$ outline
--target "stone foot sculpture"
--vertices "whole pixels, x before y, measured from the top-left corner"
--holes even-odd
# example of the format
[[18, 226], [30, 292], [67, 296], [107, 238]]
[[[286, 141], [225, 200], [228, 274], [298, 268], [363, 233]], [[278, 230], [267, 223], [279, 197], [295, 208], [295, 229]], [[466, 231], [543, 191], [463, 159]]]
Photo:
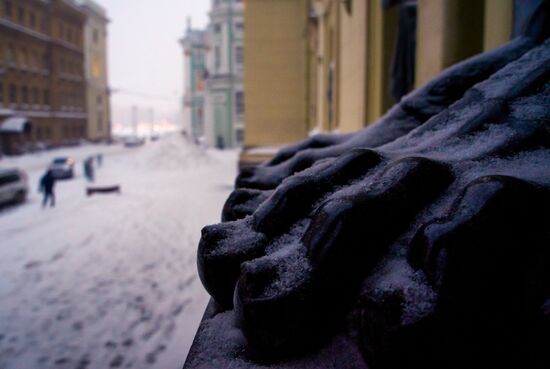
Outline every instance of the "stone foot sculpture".
[[355, 134], [341, 135], [330, 134], [316, 135], [304, 141], [281, 150], [272, 160], [263, 165], [243, 171], [236, 180], [236, 188], [272, 189], [279, 185], [283, 179], [310, 166], [317, 161], [331, 157], [336, 157], [354, 148], [377, 147], [390, 142], [416, 128], [434, 116], [447, 109], [447, 107], [459, 99], [474, 85], [486, 79], [492, 74], [533, 47], [533, 43], [530, 38], [525, 37], [517, 39], [505, 46], [488, 53], [477, 56], [450, 68], [421, 88], [408, 95], [377, 122]]
[[373, 126], [349, 137], [312, 139], [285, 150], [271, 162], [238, 178], [240, 188], [230, 197], [224, 209], [225, 223], [204, 228], [198, 254], [199, 276], [212, 297], [226, 309], [235, 308], [238, 323], [247, 340], [250, 355], [275, 359], [317, 346], [343, 326], [349, 311], [358, 311], [359, 339], [364, 356], [373, 368], [513, 367], [527, 362], [535, 368], [544, 361], [549, 341], [550, 287], [550, 40], [536, 47], [528, 38], [520, 38], [493, 52], [478, 56], [455, 66], [404, 100]]

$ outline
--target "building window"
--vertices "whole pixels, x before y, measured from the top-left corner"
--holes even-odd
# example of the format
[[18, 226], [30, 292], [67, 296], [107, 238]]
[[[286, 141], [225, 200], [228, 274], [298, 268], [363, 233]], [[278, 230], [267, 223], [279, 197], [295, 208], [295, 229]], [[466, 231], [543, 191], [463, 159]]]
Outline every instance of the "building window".
[[204, 91], [205, 87], [204, 78], [204, 71], [199, 69], [195, 71], [195, 89], [197, 92], [201, 92]]
[[23, 7], [19, 7], [18, 10], [18, 22], [22, 24], [24, 24], [25, 18], [25, 12]]
[[348, 15], [352, 15], [353, 9], [353, 0], [343, 0], [344, 6]]
[[20, 67], [27, 67], [28, 65], [28, 55], [26, 50], [24, 48], [22, 51], [21, 49], [20, 60]]
[[94, 29], [93, 32], [93, 41], [94, 43], [98, 43], [99, 37], [99, 33], [97, 29]]
[[29, 91], [27, 86], [23, 86], [21, 90], [22, 99], [22, 103], [24, 104], [28, 104], [29, 102]]
[[5, 17], [10, 18], [12, 18], [12, 5], [11, 1], [5, 1], [4, 4], [4, 13]]
[[91, 73], [94, 78], [98, 78], [100, 77], [102, 73], [101, 66], [101, 61], [100, 56], [96, 54], [92, 56], [91, 64], [92, 62], [91, 69]]
[[216, 34], [217, 34], [221, 33], [222, 27], [223, 26], [219, 23], [215, 23], [213, 27], [215, 35]]
[[243, 115], [245, 110], [244, 99], [244, 92], [242, 91], [237, 91], [235, 94], [235, 106], [236, 114], [239, 115]]
[[31, 11], [29, 17], [30, 27], [34, 29], [36, 24], [36, 21], [35, 14], [32, 12]]
[[235, 58], [236, 62], [238, 65], [242, 65], [244, 62], [244, 50], [243, 46], [237, 46], [235, 49]]
[[49, 60], [47, 52], [42, 55], [42, 65], [44, 69], [48, 70], [49, 68]]
[[31, 64], [34, 69], [38, 69], [40, 67], [39, 56], [38, 52], [34, 51], [32, 53], [32, 60]]
[[10, 103], [15, 104], [17, 104], [17, 88], [15, 84], [10, 84], [9, 91], [9, 93]]
[[43, 104], [46, 105], [50, 105], [49, 91], [45, 89], [43, 92]]
[[198, 107], [197, 112], [197, 119], [199, 124], [202, 125], [204, 122], [204, 111], [202, 107]]
[[238, 128], [240, 129], [236, 129], [235, 134], [236, 141], [239, 145], [243, 143], [244, 139], [244, 129]]
[[7, 45], [5, 51], [6, 51], [5, 56], [5, 60], [7, 64], [11, 65], [15, 64], [15, 47], [12, 45]]
[[236, 22], [235, 25], [235, 30], [239, 31], [243, 31], [244, 29], [244, 23], [242, 22]]
[[39, 91], [37, 87], [33, 88], [33, 94], [32, 92], [33, 100], [33, 104], [37, 105], [38, 103], [39, 105]]
[[0, 105], [2, 105], [4, 101], [4, 97], [3, 84], [4, 83], [0, 82]]
[[218, 46], [216, 46], [214, 51], [215, 51], [214, 55], [215, 59], [215, 68], [218, 69], [220, 68], [221, 64], [221, 54], [220, 47]]

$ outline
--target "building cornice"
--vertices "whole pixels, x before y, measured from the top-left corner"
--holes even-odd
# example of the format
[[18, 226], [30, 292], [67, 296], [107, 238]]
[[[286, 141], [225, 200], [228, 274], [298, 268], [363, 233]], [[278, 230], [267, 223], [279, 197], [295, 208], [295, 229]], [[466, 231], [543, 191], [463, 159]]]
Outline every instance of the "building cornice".
[[104, 7], [100, 5], [96, 2], [92, 0], [72, 0], [80, 7], [85, 10], [86, 13], [94, 16], [100, 18], [107, 23], [111, 22], [110, 21], [110, 20], [107, 16], [107, 12]]
[[52, 38], [49, 36], [40, 32], [35, 31], [26, 27], [20, 25], [4, 18], [0, 18], [0, 26], [1, 26], [20, 32], [45, 42], [51, 42]]
[[87, 119], [88, 115], [89, 114], [81, 112], [77, 112], [47, 111], [48, 110], [40, 111], [24, 110], [12, 109], [0, 108], [0, 116], [19, 115], [30, 118], [49, 118], [72, 119]]
[[107, 81], [97, 81], [96, 79], [92, 78], [88, 78], [87, 77], [86, 82], [88, 85], [97, 89], [104, 89], [109, 90], [110, 88]]
[[242, 84], [243, 80], [242, 76], [226, 75], [217, 75], [213, 76], [209, 76], [207, 80], [206, 78], [206, 83], [207, 89], [214, 90], [218, 88], [223, 88], [236, 85], [237, 84]]
[[226, 18], [231, 17], [244, 17], [244, 8], [241, 6], [217, 6], [209, 12], [209, 17], [212, 21]]
[[87, 119], [89, 114], [81, 112], [80, 113], [74, 112], [75, 113], [67, 112], [52, 112], [52, 117], [56, 118], [67, 119]]
[[51, 43], [55, 44], [69, 50], [73, 51], [77, 53], [81, 54], [85, 53], [83, 49], [72, 44], [66, 41], [57, 39], [55, 38], [51, 38]]
[[85, 9], [74, 1], [75, 0], [61, 0], [60, 2], [66, 6], [79, 13], [84, 16], [87, 16]]
[[85, 12], [86, 12], [88, 17], [92, 16], [97, 19], [101, 20], [104, 24], [108, 24], [112, 21], [104, 14], [99, 13], [98, 11], [92, 8], [85, 4], [81, 5], [81, 6]]
[[56, 44], [65, 48], [79, 53], [83, 53], [82, 49], [65, 41], [56, 39], [50, 36], [34, 30], [28, 28], [11, 21], [4, 18], [0, 18], [0, 26], [2, 26], [13, 30], [27, 35], [34, 38], [42, 41]]
[[76, 82], [84, 82], [84, 79], [80, 76], [67, 73], [59, 73], [58, 75], [60, 79]]

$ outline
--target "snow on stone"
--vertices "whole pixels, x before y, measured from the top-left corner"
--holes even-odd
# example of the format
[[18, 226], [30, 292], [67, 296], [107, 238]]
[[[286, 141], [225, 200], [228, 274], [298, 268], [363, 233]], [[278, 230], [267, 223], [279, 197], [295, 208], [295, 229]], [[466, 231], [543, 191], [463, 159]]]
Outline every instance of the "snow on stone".
[[422, 271], [414, 271], [404, 258], [391, 258], [391, 257], [381, 262], [376, 272], [365, 282], [364, 293], [369, 295], [373, 298], [377, 298], [382, 299], [385, 294], [399, 291], [402, 293], [403, 301], [401, 323], [405, 325], [414, 323], [430, 314], [435, 308], [437, 300], [437, 294], [428, 284]]
[[[48, 368], [107, 368], [111, 367], [167, 369], [182, 367], [208, 299], [197, 277], [196, 264], [196, 250], [202, 225], [219, 221], [222, 204], [230, 191], [236, 172], [237, 152], [206, 151], [189, 144], [180, 135], [171, 135], [139, 148], [128, 149], [118, 145], [88, 145], [0, 160], [0, 167], [20, 167], [29, 173], [30, 194], [27, 204], [0, 211], [0, 301], [0, 369]], [[53, 209], [41, 209], [38, 181], [52, 157], [69, 156], [76, 160], [76, 179], [56, 183], [57, 206]], [[103, 166], [96, 169], [96, 184], [120, 184], [122, 194], [85, 196], [86, 183], [82, 174], [82, 163], [85, 157], [103, 153]]]

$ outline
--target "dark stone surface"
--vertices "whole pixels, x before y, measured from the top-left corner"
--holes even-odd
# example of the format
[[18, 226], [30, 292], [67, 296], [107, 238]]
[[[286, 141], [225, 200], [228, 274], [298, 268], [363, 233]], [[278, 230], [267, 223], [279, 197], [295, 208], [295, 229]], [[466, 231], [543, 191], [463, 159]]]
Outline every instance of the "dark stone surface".
[[291, 356], [282, 360], [272, 361], [265, 357], [259, 358], [255, 357], [248, 352], [246, 340], [239, 334], [234, 322], [234, 314], [230, 312], [224, 312], [214, 301], [210, 301], [183, 369], [208, 369], [212, 368], [235, 369], [265, 369], [269, 368], [286, 369], [338, 369], [342, 368], [349, 369], [368, 369], [366, 364], [358, 348], [355, 338], [347, 332], [339, 332], [327, 342], [313, 352], [307, 350], [298, 356]]
[[[269, 163], [239, 176], [236, 191], [224, 206], [224, 223], [204, 228], [198, 255], [200, 277], [218, 305], [217, 313], [202, 323], [187, 368], [219, 367], [336, 368], [361, 367], [354, 358], [349, 366], [337, 362], [360, 352], [371, 368], [548, 368], [550, 276], [550, 40], [536, 47], [530, 39], [520, 38], [503, 47], [458, 64], [402, 100], [376, 124], [352, 136], [324, 136], [289, 147]], [[218, 362], [208, 361], [211, 354]]]

